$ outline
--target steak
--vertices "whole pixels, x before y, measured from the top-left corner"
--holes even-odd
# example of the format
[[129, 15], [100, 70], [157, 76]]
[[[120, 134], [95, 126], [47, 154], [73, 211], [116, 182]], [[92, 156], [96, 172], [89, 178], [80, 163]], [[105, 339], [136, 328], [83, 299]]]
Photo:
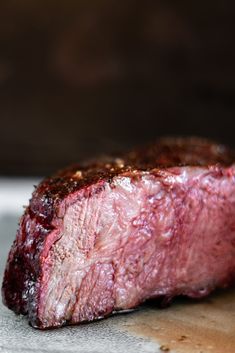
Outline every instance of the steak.
[[169, 301], [176, 296], [183, 295], [194, 298], [200, 298], [206, 296], [216, 288], [225, 288], [235, 284], [235, 153], [225, 147], [203, 139], [193, 138], [166, 138], [159, 140], [154, 144], [129, 152], [118, 158], [108, 157], [96, 162], [72, 166], [41, 182], [34, 192], [31, 200], [21, 220], [16, 239], [11, 249], [6, 267], [2, 290], [4, 303], [16, 313], [27, 315], [32, 326], [42, 329], [90, 321], [105, 317], [115, 312], [134, 308], [148, 299], [159, 298]]

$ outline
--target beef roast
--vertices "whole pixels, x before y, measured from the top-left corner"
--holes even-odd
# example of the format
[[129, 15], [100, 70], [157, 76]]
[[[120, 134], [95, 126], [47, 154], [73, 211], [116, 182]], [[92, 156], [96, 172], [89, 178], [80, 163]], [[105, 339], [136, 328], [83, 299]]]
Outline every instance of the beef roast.
[[89, 321], [107, 316], [114, 312], [132, 308], [148, 299], [162, 297], [168, 300], [179, 295], [199, 298], [207, 295], [216, 288], [224, 288], [235, 283], [235, 174], [234, 153], [225, 147], [205, 140], [193, 138], [181, 139], [165, 138], [154, 144], [128, 153], [120, 158], [106, 158], [94, 163], [73, 166], [43, 181], [36, 189], [21, 221], [17, 236], [9, 255], [4, 278], [2, 290], [4, 303], [15, 312], [28, 315], [29, 320], [32, 325], [41, 329]]

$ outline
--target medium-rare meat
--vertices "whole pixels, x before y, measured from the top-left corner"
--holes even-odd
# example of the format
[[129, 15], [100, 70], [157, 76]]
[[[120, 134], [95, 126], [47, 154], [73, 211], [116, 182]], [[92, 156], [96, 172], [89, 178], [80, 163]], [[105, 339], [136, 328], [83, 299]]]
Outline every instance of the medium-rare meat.
[[120, 158], [107, 158], [94, 163], [73, 166], [43, 181], [36, 189], [21, 221], [17, 236], [9, 255], [2, 288], [4, 303], [15, 312], [28, 315], [30, 323], [34, 326], [42, 329], [89, 321], [107, 316], [114, 312], [132, 308], [148, 299], [161, 297], [168, 301], [179, 294], [195, 298], [204, 297], [216, 288], [225, 288], [235, 283], [235, 174], [234, 153], [225, 147], [205, 140], [193, 138], [181, 139], [165, 138], [155, 144], [130, 152]]

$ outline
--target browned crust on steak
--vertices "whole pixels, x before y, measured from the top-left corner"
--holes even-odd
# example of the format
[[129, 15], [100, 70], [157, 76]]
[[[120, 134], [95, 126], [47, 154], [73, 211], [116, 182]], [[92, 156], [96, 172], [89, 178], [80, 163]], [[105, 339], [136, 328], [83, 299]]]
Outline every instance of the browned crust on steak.
[[195, 138], [162, 138], [155, 143], [129, 152], [118, 157], [106, 157], [95, 163], [84, 164], [84, 163], [73, 165], [59, 172], [50, 178], [44, 180], [37, 188], [30, 203], [30, 210], [37, 216], [43, 218], [43, 223], [49, 224], [53, 217], [54, 207], [58, 202], [69, 194], [102, 180], [111, 180], [116, 176], [128, 172], [132, 173], [138, 170], [147, 171], [162, 169], [179, 166], [210, 166], [218, 164], [225, 166], [232, 164], [235, 159], [235, 153], [226, 147], [215, 143], [205, 139]]

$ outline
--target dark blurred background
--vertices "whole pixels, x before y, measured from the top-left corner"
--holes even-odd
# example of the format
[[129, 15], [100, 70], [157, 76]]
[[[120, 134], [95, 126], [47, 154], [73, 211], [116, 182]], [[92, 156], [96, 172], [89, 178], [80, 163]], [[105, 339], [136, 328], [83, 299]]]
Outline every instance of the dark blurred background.
[[0, 175], [44, 175], [73, 162], [102, 153], [117, 151], [152, 140], [161, 135], [196, 135], [209, 137], [235, 146], [234, 132], [235, 124], [235, 37], [234, 22], [235, 14], [233, 2], [208, 0], [200, 1], [164, 1], [60, 0], [1, 0], [0, 8]]

